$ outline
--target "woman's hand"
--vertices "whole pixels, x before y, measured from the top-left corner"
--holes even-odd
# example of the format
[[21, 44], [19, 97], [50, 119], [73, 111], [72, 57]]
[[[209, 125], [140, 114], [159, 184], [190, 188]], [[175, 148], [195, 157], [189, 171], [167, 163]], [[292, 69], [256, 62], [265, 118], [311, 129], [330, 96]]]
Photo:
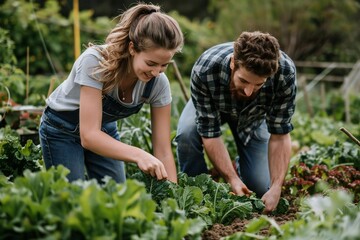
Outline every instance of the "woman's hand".
[[151, 175], [151, 176], [155, 177], [159, 180], [167, 179], [169, 177], [168, 176], [163, 163], [159, 160], [153, 156], [149, 154], [149, 156], [137, 162], [137, 164], [141, 171]]

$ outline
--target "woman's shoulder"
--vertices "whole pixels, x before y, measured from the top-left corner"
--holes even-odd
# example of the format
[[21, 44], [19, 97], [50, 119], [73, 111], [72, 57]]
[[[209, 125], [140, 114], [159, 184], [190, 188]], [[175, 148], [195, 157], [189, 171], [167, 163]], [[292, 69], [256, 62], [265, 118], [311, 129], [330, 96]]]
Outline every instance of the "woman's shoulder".
[[154, 79], [154, 85], [165, 86], [169, 85], [169, 83], [170, 85], [169, 80], [166, 74], [165, 73], [161, 73], [159, 76]]
[[101, 51], [102, 47], [101, 45], [93, 45], [85, 49], [83, 53], [82, 52], [82, 57], [93, 56], [94, 56], [99, 59], [103, 58], [102, 57]]
[[82, 53], [76, 61], [75, 63], [75, 67], [86, 67], [88, 68], [97, 67], [102, 59], [103, 58], [100, 52], [97, 48], [96, 46], [90, 46], [82, 52]]

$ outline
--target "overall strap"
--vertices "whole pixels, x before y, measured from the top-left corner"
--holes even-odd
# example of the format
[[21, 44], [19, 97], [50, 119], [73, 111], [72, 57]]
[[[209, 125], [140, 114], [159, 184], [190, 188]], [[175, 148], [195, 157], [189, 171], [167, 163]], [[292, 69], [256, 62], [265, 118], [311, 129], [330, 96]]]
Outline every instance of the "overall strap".
[[145, 100], [149, 98], [154, 84], [155, 82], [155, 77], [153, 78], [148, 82], [146, 84], [144, 92], [142, 96], [143, 99]]

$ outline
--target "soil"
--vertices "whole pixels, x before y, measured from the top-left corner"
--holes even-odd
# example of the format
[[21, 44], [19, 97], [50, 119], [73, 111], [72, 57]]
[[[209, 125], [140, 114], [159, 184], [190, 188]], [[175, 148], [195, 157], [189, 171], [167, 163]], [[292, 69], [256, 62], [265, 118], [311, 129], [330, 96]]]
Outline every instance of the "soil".
[[[247, 225], [252, 219], [260, 217], [260, 214], [254, 213], [250, 219], [236, 219], [229, 225], [218, 224], [214, 224], [211, 228], [204, 231], [202, 235], [202, 240], [219, 240], [223, 237], [231, 235], [237, 232], [241, 232], [245, 231]], [[298, 211], [298, 207], [292, 205], [286, 214], [278, 215], [275, 216], [270, 214], [266, 216], [273, 218], [277, 223], [277, 224], [281, 225], [285, 223], [296, 219], [296, 214]], [[268, 236], [269, 230], [267, 227], [258, 233], [259, 235]]]
[[[297, 218], [296, 213], [299, 213], [299, 204], [297, 199], [314, 194], [313, 190], [316, 182], [324, 176], [327, 176], [327, 182], [332, 182], [332, 188], [346, 190], [350, 192], [356, 193], [354, 199], [354, 203], [358, 205], [360, 198], [359, 190], [360, 188], [360, 171], [352, 166], [340, 166], [330, 170], [324, 165], [315, 165], [310, 169], [304, 164], [300, 164], [300, 171], [295, 166], [292, 173], [294, 177], [285, 182], [282, 197], [286, 198], [290, 205], [287, 213], [280, 215], [267, 215], [276, 221], [279, 226], [289, 221], [293, 221]], [[218, 240], [222, 238], [233, 234], [237, 232], [243, 232], [246, 230], [246, 226], [252, 219], [260, 217], [260, 214], [255, 213], [248, 219], [236, 219], [229, 225], [215, 224], [202, 233], [202, 240]], [[290, 186], [296, 186], [299, 191], [295, 196], [290, 194]], [[264, 236], [269, 236], [269, 229], [264, 228], [258, 234]], [[216, 181], [219, 176], [216, 171], [210, 172]], [[306, 184], [311, 187], [307, 188], [302, 188]]]

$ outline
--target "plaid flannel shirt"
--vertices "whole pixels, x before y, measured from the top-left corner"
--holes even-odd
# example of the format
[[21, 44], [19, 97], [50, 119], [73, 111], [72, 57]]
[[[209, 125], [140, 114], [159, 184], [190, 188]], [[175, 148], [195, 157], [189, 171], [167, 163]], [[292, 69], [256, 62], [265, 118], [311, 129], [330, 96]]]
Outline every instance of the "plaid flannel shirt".
[[226, 114], [230, 117], [231, 121], [237, 121], [237, 130], [240, 138], [245, 145], [249, 142], [255, 130], [260, 126], [265, 118], [269, 133], [278, 134], [286, 134], [293, 130], [293, 126], [290, 121], [295, 110], [296, 84], [296, 69], [292, 60], [282, 51], [279, 63], [279, 68], [277, 72], [274, 76], [268, 78], [266, 82], [259, 91], [257, 97], [250, 101], [242, 101], [234, 99], [231, 95], [229, 85], [231, 76], [230, 59], [233, 53], [233, 42], [216, 45], [204, 52], [194, 65], [191, 76], [191, 95], [196, 111], [197, 128], [200, 135], [206, 138], [211, 138], [221, 136], [222, 115]]

